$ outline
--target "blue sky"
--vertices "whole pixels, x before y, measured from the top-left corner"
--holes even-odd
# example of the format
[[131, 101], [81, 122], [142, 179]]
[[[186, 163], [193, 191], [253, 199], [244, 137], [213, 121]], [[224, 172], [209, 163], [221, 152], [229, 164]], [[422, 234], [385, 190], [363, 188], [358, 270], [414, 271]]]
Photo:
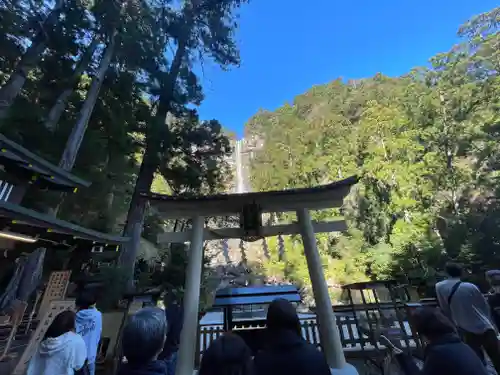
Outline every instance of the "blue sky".
[[237, 37], [240, 48], [242, 63], [240, 67], [225, 73], [215, 66], [205, 66], [202, 78], [206, 97], [199, 111], [203, 119], [215, 118], [241, 136], [245, 122], [260, 109], [274, 110], [315, 85], [326, 83], [338, 77], [347, 79], [369, 77], [378, 72], [392, 76], [403, 74], [416, 66], [424, 65], [431, 56], [446, 51], [457, 41], [456, 32], [459, 26], [473, 15], [487, 11], [498, 5], [498, 0], [313, 0], [305, 1], [291, 0], [252, 0], [241, 10], [240, 27]]

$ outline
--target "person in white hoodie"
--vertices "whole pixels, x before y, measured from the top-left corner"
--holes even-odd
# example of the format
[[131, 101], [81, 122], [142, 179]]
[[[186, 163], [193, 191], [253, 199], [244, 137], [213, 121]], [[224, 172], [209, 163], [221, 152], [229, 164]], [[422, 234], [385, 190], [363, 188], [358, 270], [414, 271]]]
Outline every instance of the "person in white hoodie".
[[90, 291], [83, 291], [76, 300], [76, 304], [78, 311], [76, 315], [76, 332], [82, 337], [85, 342], [87, 351], [87, 363], [89, 375], [95, 375], [95, 365], [98, 347], [100, 341], [102, 330], [102, 314], [96, 307], [96, 301], [95, 294]]
[[75, 312], [67, 310], [57, 315], [47, 331], [34, 356], [31, 358], [26, 375], [74, 375], [75, 371], [81, 370], [86, 362], [87, 354], [85, 343], [82, 337], [75, 333]]

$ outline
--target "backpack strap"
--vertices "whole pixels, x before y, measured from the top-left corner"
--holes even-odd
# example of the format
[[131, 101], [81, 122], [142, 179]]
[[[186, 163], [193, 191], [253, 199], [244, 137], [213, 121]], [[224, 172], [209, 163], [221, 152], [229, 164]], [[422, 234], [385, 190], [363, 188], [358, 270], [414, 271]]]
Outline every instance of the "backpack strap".
[[448, 302], [448, 306], [451, 310], [451, 303], [452, 299], [462, 282], [463, 281], [459, 281], [453, 286], [447, 301]]

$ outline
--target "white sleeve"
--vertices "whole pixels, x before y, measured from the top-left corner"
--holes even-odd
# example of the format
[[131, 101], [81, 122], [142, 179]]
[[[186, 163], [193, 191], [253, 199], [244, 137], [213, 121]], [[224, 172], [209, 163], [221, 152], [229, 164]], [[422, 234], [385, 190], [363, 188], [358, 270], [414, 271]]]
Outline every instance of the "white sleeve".
[[76, 335], [73, 359], [72, 368], [75, 370], [80, 370], [83, 366], [84, 365], [87, 358], [87, 351], [85, 343], [83, 339], [80, 335]]
[[39, 365], [38, 360], [38, 350], [36, 350], [36, 351], [29, 362], [27, 370], [26, 375], [32, 375], [36, 374], [36, 370]]
[[101, 339], [102, 333], [102, 315], [100, 312], [99, 319], [97, 319], [97, 330], [98, 334], [96, 340], [96, 349], [98, 349], [98, 346]]

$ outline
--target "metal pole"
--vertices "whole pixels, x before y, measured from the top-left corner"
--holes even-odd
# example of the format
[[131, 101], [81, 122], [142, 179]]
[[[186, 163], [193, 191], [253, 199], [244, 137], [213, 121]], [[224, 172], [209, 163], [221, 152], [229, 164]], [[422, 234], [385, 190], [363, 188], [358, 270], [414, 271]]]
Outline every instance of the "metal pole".
[[308, 209], [299, 209], [297, 213], [303, 244], [316, 305], [317, 314], [319, 321], [319, 328], [321, 339], [321, 345], [329, 366], [334, 369], [343, 369], [346, 365], [343, 349], [327, 286], [323, 271], [321, 259], [317, 248], [315, 234]]
[[184, 311], [184, 318], [180, 341], [179, 358], [176, 367], [176, 375], [192, 375], [194, 370], [194, 366], [197, 338], [197, 329], [199, 322], [199, 314], [198, 314], [200, 295], [201, 276], [203, 261], [203, 240], [204, 218], [198, 216], [193, 218], [192, 223], [192, 236], [190, 246], [190, 252], [186, 275], [184, 299], [183, 305]]

